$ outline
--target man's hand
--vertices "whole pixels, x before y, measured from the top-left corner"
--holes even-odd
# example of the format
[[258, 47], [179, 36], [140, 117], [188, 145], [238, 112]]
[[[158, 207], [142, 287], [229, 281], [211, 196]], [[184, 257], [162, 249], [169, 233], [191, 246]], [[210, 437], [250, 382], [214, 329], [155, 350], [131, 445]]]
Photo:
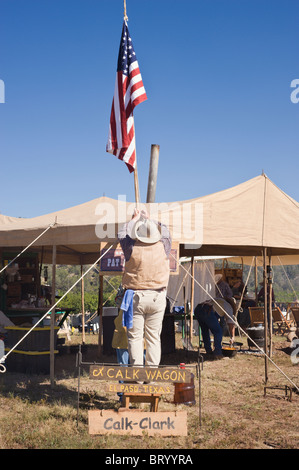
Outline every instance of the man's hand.
[[146, 210], [142, 210], [140, 211], [139, 209], [135, 208], [134, 211], [132, 218], [133, 219], [137, 221], [140, 217], [144, 219], [148, 219], [148, 215]]
[[134, 212], [132, 218], [132, 219], [136, 219], [137, 220], [140, 216], [140, 211], [136, 208], [135, 207]]

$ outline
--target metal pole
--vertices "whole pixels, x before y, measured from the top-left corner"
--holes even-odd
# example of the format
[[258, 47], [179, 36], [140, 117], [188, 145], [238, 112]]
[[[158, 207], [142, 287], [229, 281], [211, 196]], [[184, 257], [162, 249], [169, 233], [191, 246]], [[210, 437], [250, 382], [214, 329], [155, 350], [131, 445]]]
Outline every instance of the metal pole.
[[149, 203], [154, 203], [155, 201], [156, 188], [157, 180], [158, 167], [159, 157], [159, 152], [160, 146], [152, 143], [151, 148], [151, 155], [149, 172], [148, 185], [147, 194], [147, 198], [146, 202]]

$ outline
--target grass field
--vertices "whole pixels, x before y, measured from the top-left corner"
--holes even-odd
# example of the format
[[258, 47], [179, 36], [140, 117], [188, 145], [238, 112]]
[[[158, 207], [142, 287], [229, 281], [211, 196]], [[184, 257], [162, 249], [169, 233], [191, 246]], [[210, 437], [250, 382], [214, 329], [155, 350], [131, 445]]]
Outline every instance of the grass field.
[[[292, 402], [285, 398], [284, 390], [268, 389], [264, 397], [265, 362], [263, 357], [253, 351], [248, 355], [247, 339], [243, 338], [236, 338], [244, 343], [241, 350], [234, 359], [226, 358], [219, 361], [204, 361], [201, 374], [202, 394], [201, 406], [199, 406], [199, 390], [197, 377], [195, 377], [195, 391], [196, 405], [173, 404], [173, 395], [162, 396], [159, 405], [159, 411], [188, 410], [188, 437], [151, 437], [146, 434], [134, 437], [129, 434], [124, 437], [115, 434], [90, 436], [88, 426], [88, 409], [118, 409], [120, 405], [116, 394], [110, 394], [104, 391], [103, 382], [89, 380], [87, 369], [83, 372], [80, 383], [80, 402], [78, 420], [77, 413], [78, 384], [76, 362], [76, 354], [72, 352], [57, 356], [55, 366], [55, 386], [51, 388], [49, 376], [28, 375], [9, 372], [0, 375], [0, 449], [7, 449], [270, 449], [297, 449], [299, 442], [299, 395], [293, 389]], [[299, 385], [299, 364], [295, 365], [291, 361], [289, 344], [284, 336], [274, 336], [274, 345], [273, 360], [293, 382]], [[177, 333], [176, 342], [176, 353], [162, 357], [162, 364], [178, 364], [182, 362], [196, 366], [198, 355], [198, 349], [195, 343], [195, 351], [187, 351], [182, 348], [181, 337]], [[113, 356], [99, 357], [97, 343], [97, 335], [86, 335], [87, 347], [83, 354], [83, 362], [117, 362]], [[290, 385], [285, 377], [270, 363], [269, 365], [267, 386], [281, 386]], [[74, 334], [70, 344], [79, 344], [82, 340], [80, 334]], [[132, 405], [148, 411], [147, 405]], [[199, 411], [202, 416], [201, 427], [199, 420]]]

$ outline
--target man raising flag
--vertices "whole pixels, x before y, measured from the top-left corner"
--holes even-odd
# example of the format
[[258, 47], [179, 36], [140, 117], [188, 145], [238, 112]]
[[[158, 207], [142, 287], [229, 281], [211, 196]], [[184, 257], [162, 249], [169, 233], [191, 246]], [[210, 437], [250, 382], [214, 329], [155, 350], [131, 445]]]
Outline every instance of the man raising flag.
[[134, 172], [136, 165], [135, 132], [134, 127], [133, 111], [136, 106], [147, 99], [135, 52], [129, 32], [126, 20], [125, 19], [123, 26], [118, 59], [116, 80], [110, 120], [110, 124], [108, 142], [106, 147], [106, 151], [113, 154], [125, 162], [130, 172]]

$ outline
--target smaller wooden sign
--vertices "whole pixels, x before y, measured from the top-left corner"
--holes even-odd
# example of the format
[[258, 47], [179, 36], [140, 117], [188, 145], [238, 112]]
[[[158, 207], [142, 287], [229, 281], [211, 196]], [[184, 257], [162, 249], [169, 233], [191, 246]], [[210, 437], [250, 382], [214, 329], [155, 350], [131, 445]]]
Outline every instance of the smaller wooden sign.
[[[117, 274], [122, 275], [124, 271], [125, 267], [125, 258], [120, 244], [117, 244], [117, 246], [109, 251], [101, 258], [100, 263], [100, 275], [112, 275]], [[172, 244], [171, 253], [169, 256], [169, 262], [170, 274], [178, 274], [179, 270], [179, 243], [173, 242]], [[108, 244], [100, 243], [100, 254], [102, 255], [106, 251], [109, 246]]]
[[171, 394], [174, 392], [174, 388], [170, 383], [169, 385], [163, 384], [139, 384], [117, 383], [112, 383], [105, 386], [105, 391], [113, 393], [137, 393], [163, 394], [163, 395], [167, 394]]
[[103, 380], [131, 381], [132, 382], [161, 382], [184, 383], [191, 383], [191, 372], [185, 369], [162, 367], [143, 367], [109, 366], [104, 366], [96, 364], [90, 365], [89, 376], [90, 379]]
[[[115, 248], [110, 250], [101, 258], [100, 265], [100, 270], [101, 274], [111, 275], [114, 274], [121, 274], [124, 272], [125, 260], [124, 254], [120, 245], [118, 244]], [[101, 256], [107, 249], [107, 245], [103, 246], [101, 243], [100, 250]]]
[[88, 414], [89, 430], [89, 434], [93, 435], [100, 434], [117, 434], [122, 435], [126, 434], [135, 435], [142, 435], [145, 431], [148, 435], [177, 436], [187, 436], [187, 411], [163, 412], [146, 412], [138, 410], [126, 410], [122, 411], [106, 410], [89, 410]]

